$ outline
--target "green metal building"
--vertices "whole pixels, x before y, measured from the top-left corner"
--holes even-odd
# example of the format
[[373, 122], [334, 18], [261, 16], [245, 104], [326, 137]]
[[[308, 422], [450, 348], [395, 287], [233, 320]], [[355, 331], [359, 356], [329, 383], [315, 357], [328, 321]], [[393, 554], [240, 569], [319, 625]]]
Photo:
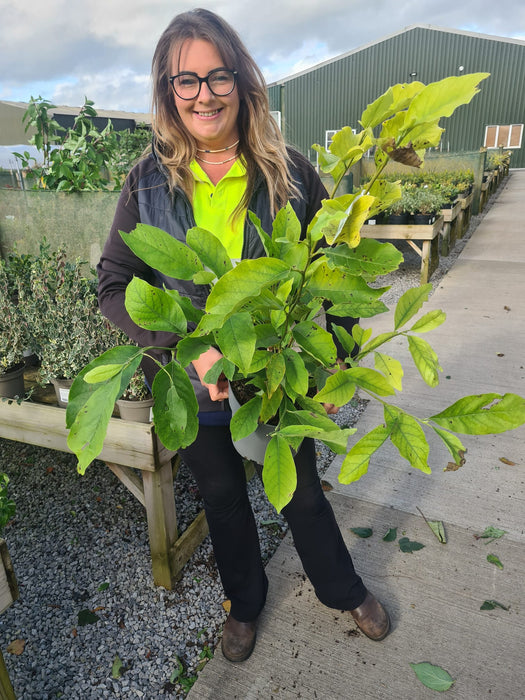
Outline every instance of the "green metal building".
[[523, 126], [525, 119], [525, 41], [424, 25], [415, 25], [378, 41], [349, 52], [268, 86], [271, 109], [280, 113], [281, 127], [287, 141], [316, 162], [316, 153], [310, 148], [313, 143], [328, 145], [333, 132], [347, 125], [360, 131], [359, 119], [366, 106], [393, 84], [417, 80], [426, 84], [450, 76], [485, 71], [492, 75], [481, 84], [481, 91], [469, 105], [459, 108], [451, 118], [441, 121], [446, 130], [442, 137], [441, 150], [449, 152], [478, 151], [481, 147], [494, 148], [503, 147], [512, 151], [511, 168], [525, 168], [525, 146], [523, 142]]

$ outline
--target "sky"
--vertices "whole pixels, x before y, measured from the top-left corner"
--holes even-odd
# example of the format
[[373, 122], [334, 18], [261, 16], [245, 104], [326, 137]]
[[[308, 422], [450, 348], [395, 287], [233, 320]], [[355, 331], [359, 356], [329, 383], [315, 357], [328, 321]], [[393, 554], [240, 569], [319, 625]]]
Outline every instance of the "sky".
[[95, 108], [141, 112], [150, 112], [150, 76], [151, 60], [157, 40], [171, 19], [180, 12], [201, 6], [216, 12], [229, 22], [238, 32], [269, 83], [301, 71], [326, 60], [396, 33], [413, 24], [424, 24], [525, 40], [525, 3], [512, 0], [373, 0], [209, 0], [201, 5], [185, 1], [153, 0], [0, 0], [0, 100], [27, 102], [31, 98], [40, 96], [58, 105], [81, 106], [85, 97], [95, 102]]

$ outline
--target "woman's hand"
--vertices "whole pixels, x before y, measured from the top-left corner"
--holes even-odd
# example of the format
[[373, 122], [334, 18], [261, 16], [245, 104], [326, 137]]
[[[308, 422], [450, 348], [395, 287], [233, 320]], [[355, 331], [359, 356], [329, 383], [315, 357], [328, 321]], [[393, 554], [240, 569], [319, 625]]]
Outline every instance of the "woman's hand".
[[211, 347], [207, 351], [200, 355], [198, 359], [191, 361], [203, 386], [207, 387], [211, 401], [220, 401], [228, 398], [228, 380], [221, 374], [216, 384], [210, 384], [204, 381], [205, 375], [223, 355], [215, 348]]

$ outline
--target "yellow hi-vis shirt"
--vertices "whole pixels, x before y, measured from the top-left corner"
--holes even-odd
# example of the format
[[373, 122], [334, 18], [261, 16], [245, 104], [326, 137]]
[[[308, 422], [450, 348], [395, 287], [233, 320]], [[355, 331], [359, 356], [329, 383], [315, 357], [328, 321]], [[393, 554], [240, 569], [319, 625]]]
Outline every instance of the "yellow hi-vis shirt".
[[247, 173], [244, 165], [239, 158], [216, 185], [212, 183], [209, 177], [195, 159], [190, 165], [195, 181], [193, 197], [193, 209], [196, 222], [198, 226], [208, 230], [218, 238], [226, 249], [231, 259], [236, 260], [241, 258], [242, 253], [246, 210], [234, 219], [232, 217], [234, 211], [243, 197], [247, 184]]

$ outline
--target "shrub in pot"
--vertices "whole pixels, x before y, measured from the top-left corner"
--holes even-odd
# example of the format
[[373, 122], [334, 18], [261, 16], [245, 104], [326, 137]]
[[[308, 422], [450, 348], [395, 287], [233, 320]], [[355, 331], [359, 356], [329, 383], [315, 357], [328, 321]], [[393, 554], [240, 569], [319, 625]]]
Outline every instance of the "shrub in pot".
[[[400, 387], [401, 363], [380, 351], [382, 344], [399, 336], [408, 338], [411, 357], [429, 387], [438, 384], [440, 367], [435, 352], [420, 335], [442, 324], [446, 314], [434, 310], [413, 321], [432, 288], [430, 284], [407, 291], [396, 305], [393, 331], [372, 338], [372, 332], [355, 325], [351, 334], [336, 325], [334, 331], [345, 352], [346, 368], [337, 366], [334, 339], [317, 320], [324, 303], [329, 305], [331, 316], [371, 317], [388, 309], [380, 298], [385, 290], [368, 284], [399, 265], [403, 256], [390, 244], [360, 238], [359, 232], [366, 219], [384, 210], [401, 195], [399, 183], [384, 181], [380, 175], [390, 159], [419, 166], [426, 147], [438, 145], [442, 133], [438, 119], [471, 100], [486, 73], [451, 78], [426, 86], [419, 82], [394, 86], [363, 111], [360, 134], [346, 127], [336, 134], [328, 151], [317, 145], [321, 170], [332, 174], [334, 190], [309, 225], [305, 238], [301, 240], [300, 227], [290, 204], [278, 213], [271, 232], [263, 231], [255, 215], [249, 214], [259, 231], [267, 257], [242, 261], [233, 266], [222, 244], [211, 233], [195, 227], [187, 232], [186, 246], [160, 230], [140, 223], [133, 232], [120, 234], [133, 251], [149, 265], [167, 275], [211, 286], [205, 309], [197, 309], [175, 291], [158, 289], [135, 276], [126, 292], [126, 309], [134, 321], [144, 328], [173, 331], [182, 338], [174, 349], [166, 349], [173, 359], [156, 374], [152, 389], [155, 402], [153, 413], [156, 432], [166, 447], [175, 450], [193, 443], [198, 427], [196, 396], [184, 368], [209, 348], [215, 345], [223, 355], [204, 379], [214, 383], [222, 373], [231, 381], [242, 379], [253, 386], [256, 393], [232, 417], [231, 430], [234, 441], [245, 438], [266, 422], [270, 434], [263, 462], [263, 481], [270, 501], [281, 511], [295, 491], [296, 473], [293, 454], [305, 436], [320, 439], [334, 451], [345, 455], [339, 479], [346, 484], [363, 476], [374, 453], [388, 438], [413, 466], [427, 473], [429, 448], [424, 428], [438, 435], [458, 465], [464, 462], [465, 448], [456, 433], [481, 434], [511, 429], [525, 422], [525, 400], [513, 394], [502, 396], [493, 394], [465, 397], [430, 418], [418, 419], [387, 401]], [[114, 400], [121, 394], [149, 349], [123, 346], [108, 351], [85, 367], [75, 379], [66, 415], [69, 448], [77, 455], [79, 471], [83, 471], [101, 451]], [[354, 430], [337, 426], [326, 414], [322, 404], [346, 405], [358, 390], [384, 404], [384, 422], [349, 448], [348, 441]], [[344, 175], [372, 146], [376, 148], [374, 177], [355, 194], [334, 195]], [[362, 359], [373, 354], [376, 369], [359, 366]]]
[[150, 422], [152, 418], [152, 409], [154, 402], [149, 388], [146, 383], [144, 372], [139, 367], [131, 378], [130, 382], [120, 398], [116, 401], [119, 411], [120, 417], [124, 419], [140, 422]]
[[27, 269], [27, 257], [21, 257], [11, 253], [6, 260], [0, 259], [0, 396], [11, 397], [22, 397], [24, 393], [24, 380], [23, 376], [24, 362], [24, 356], [30, 347], [31, 341], [31, 336], [19, 303], [20, 290], [26, 280], [24, 273]]
[[88, 265], [79, 260], [68, 262], [64, 250], [51, 251], [48, 245], [44, 244], [32, 262], [28, 287], [21, 292], [19, 303], [21, 311], [31, 330], [34, 347], [40, 361], [39, 381], [43, 384], [54, 382], [57, 388], [57, 398], [61, 406], [67, 402], [68, 388], [76, 374], [93, 358], [108, 349], [126, 341], [125, 335], [102, 316], [98, 307], [95, 276], [92, 270], [89, 276], [83, 274]]

